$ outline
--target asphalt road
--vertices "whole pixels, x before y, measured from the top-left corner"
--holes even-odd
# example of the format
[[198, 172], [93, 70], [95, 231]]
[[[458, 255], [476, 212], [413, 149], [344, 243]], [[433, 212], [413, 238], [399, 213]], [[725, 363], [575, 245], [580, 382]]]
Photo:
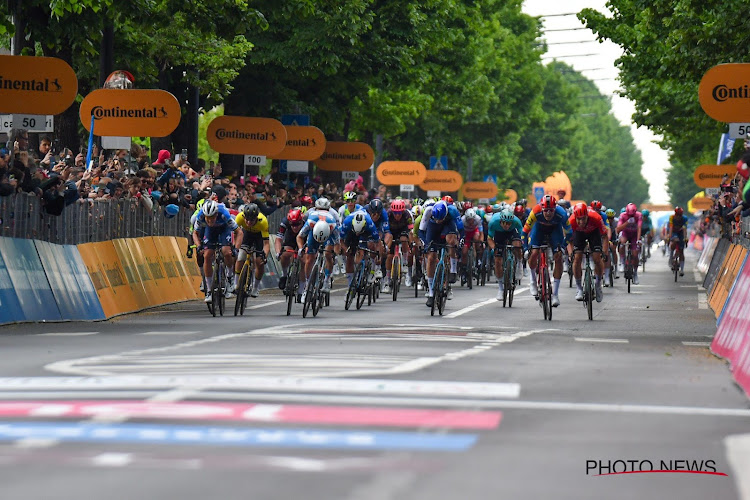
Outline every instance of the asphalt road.
[[[343, 311], [343, 290], [333, 292], [331, 305], [314, 318], [303, 319], [298, 305], [289, 318], [280, 293], [266, 290], [243, 317], [211, 317], [202, 303], [183, 303], [99, 323], [17, 325], [0, 328], [0, 499], [136, 498], [235, 499], [293, 498], [346, 500], [531, 498], [610, 499], [630, 498], [737, 499], [747, 485], [749, 448], [741, 435], [750, 433], [748, 401], [733, 383], [727, 365], [710, 354], [707, 346], [715, 332], [715, 317], [700, 298], [699, 277], [691, 270], [675, 284], [661, 254], [654, 255], [633, 294], [626, 293], [621, 278], [598, 305], [592, 322], [564, 283], [552, 322], [544, 320], [524, 281], [511, 310], [494, 301], [497, 286], [457, 290], [443, 317], [431, 317], [423, 299], [404, 292], [396, 304], [387, 296], [360, 311]], [[727, 474], [657, 473], [597, 475], [634, 470], [693, 468]]]

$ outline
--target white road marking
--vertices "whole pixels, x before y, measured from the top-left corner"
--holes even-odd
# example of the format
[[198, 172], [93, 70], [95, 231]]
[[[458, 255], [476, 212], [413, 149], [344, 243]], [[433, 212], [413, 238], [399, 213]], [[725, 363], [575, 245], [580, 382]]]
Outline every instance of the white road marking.
[[14, 441], [14, 445], [16, 448], [27, 449], [48, 448], [57, 445], [59, 442], [59, 440], [52, 438], [32, 438], [24, 438]]
[[201, 333], [200, 331], [149, 331], [147, 332], [143, 332], [137, 335], [190, 335], [194, 334]]
[[577, 337], [573, 340], [581, 342], [588, 342], [611, 343], [629, 343], [629, 340], [625, 339], [618, 339], [596, 338], [585, 338]]
[[[482, 302], [476, 303], [452, 313], [448, 314], [445, 318], [453, 319], [462, 315], [489, 304], [496, 303], [498, 302], [495, 298], [489, 299]], [[523, 292], [528, 290], [528, 287], [516, 289], [515, 294], [519, 294]]]
[[133, 454], [127, 453], [103, 453], [91, 458], [92, 465], [102, 467], [121, 467], [129, 465], [133, 462]]
[[84, 336], [93, 335], [101, 333], [97, 331], [95, 332], [53, 332], [49, 333], [39, 334], [36, 336], [53, 336], [57, 337], [68, 336]]
[[695, 342], [683, 341], [682, 344], [686, 346], [701, 347], [708, 347], [712, 346], [710, 342]]
[[701, 309], [708, 309], [709, 307], [707, 301], [707, 296], [705, 293], [699, 292], [698, 295], [698, 308]]
[[750, 471], [750, 434], [727, 436], [724, 440], [726, 451], [726, 455], [729, 463], [734, 472], [733, 477], [737, 486], [740, 500], [750, 500], [750, 474], [747, 473]]
[[273, 305], [282, 303], [286, 303], [286, 300], [274, 300], [276, 301], [271, 301], [247, 307], [247, 309], [254, 310], [252, 309], [257, 309]]

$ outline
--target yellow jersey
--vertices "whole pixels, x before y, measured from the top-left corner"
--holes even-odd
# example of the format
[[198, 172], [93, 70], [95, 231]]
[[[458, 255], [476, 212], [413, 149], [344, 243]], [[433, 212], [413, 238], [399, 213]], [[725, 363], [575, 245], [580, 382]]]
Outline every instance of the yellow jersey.
[[268, 225], [268, 221], [264, 214], [259, 213], [257, 221], [252, 226], [247, 223], [244, 216], [244, 212], [240, 212], [236, 218], [236, 223], [244, 230], [253, 233], [260, 233], [263, 239], [269, 238]]

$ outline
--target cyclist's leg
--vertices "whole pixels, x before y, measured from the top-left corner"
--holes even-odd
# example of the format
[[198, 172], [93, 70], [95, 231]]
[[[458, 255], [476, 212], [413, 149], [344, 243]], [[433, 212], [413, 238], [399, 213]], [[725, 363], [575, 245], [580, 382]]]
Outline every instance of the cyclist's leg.
[[431, 221], [430, 220], [427, 227], [425, 237], [424, 252], [426, 256], [426, 272], [428, 287], [428, 297], [432, 297], [434, 294], [434, 278], [437, 262], [437, 256], [435, 244], [440, 242], [440, 234], [442, 230], [442, 226]]
[[553, 273], [554, 280], [553, 283], [553, 295], [557, 297], [563, 271], [563, 261], [562, 250], [566, 244], [562, 227], [556, 227], [550, 236], [550, 241], [554, 252], [554, 257], [555, 265]]
[[387, 253], [386, 264], [385, 266], [386, 270], [386, 285], [390, 282], [391, 278], [391, 272], [393, 261], [395, 254], [395, 249], [397, 242], [393, 240], [393, 235], [390, 233], [386, 233], [387, 241], [385, 244]]
[[539, 255], [540, 251], [539, 248], [543, 242], [543, 234], [539, 229], [539, 225], [535, 224], [532, 228], [528, 238], [529, 240], [529, 246], [531, 249], [529, 255], [528, 263], [530, 275], [530, 291], [531, 295], [535, 296], [538, 294], [537, 285], [537, 268], [539, 264]]
[[577, 300], [581, 300], [583, 292], [582, 281], [582, 262], [584, 255], [585, 245], [587, 240], [585, 234], [580, 231], [575, 231], [573, 234], [573, 239], [572, 243], [574, 248], [573, 273], [577, 289]]

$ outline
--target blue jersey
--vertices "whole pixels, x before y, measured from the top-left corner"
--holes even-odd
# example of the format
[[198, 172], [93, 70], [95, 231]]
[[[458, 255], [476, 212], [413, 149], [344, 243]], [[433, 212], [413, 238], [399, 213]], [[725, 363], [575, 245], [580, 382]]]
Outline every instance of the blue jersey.
[[601, 217], [606, 228], [610, 228], [610, 225], [606, 215], [606, 212], [604, 211], [596, 211]]
[[448, 205], [448, 218], [452, 218], [456, 223], [456, 227], [460, 233], [464, 228], [463, 221], [459, 211], [455, 205]]
[[371, 216], [367, 213], [369, 219], [377, 228], [380, 234], [383, 235], [390, 232], [389, 218], [388, 216], [387, 209], [383, 208], [380, 216], [377, 222], [374, 221]]
[[488, 234], [489, 238], [494, 238], [495, 232], [516, 232], [520, 235], [523, 228], [523, 225], [518, 217], [514, 216], [513, 221], [509, 229], [504, 229], [501, 224], [500, 219], [502, 214], [498, 213], [494, 214], [488, 225]]
[[331, 236], [338, 236], [338, 232], [337, 223], [334, 217], [326, 211], [320, 211], [314, 210], [308, 212], [308, 217], [307, 222], [303, 227], [299, 234], [300, 236], [305, 237], [311, 232], [317, 222], [321, 220], [325, 220], [331, 229]]
[[[366, 223], [362, 232], [357, 236], [361, 239], [366, 239], [372, 241], [379, 241], [379, 234], [378, 229], [369, 214], [363, 211], [355, 212], [356, 213], [362, 213], [365, 215]], [[352, 227], [352, 223], [355, 214], [351, 214], [345, 218], [342, 224], [341, 237], [345, 239], [355, 234]]]
[[[218, 205], [218, 213], [216, 222], [212, 228], [228, 227], [232, 231], [236, 230], [238, 227], [235, 221], [224, 204], [220, 203]], [[208, 227], [203, 210], [205, 206], [201, 208], [196, 220], [195, 225], [196, 229]]]

